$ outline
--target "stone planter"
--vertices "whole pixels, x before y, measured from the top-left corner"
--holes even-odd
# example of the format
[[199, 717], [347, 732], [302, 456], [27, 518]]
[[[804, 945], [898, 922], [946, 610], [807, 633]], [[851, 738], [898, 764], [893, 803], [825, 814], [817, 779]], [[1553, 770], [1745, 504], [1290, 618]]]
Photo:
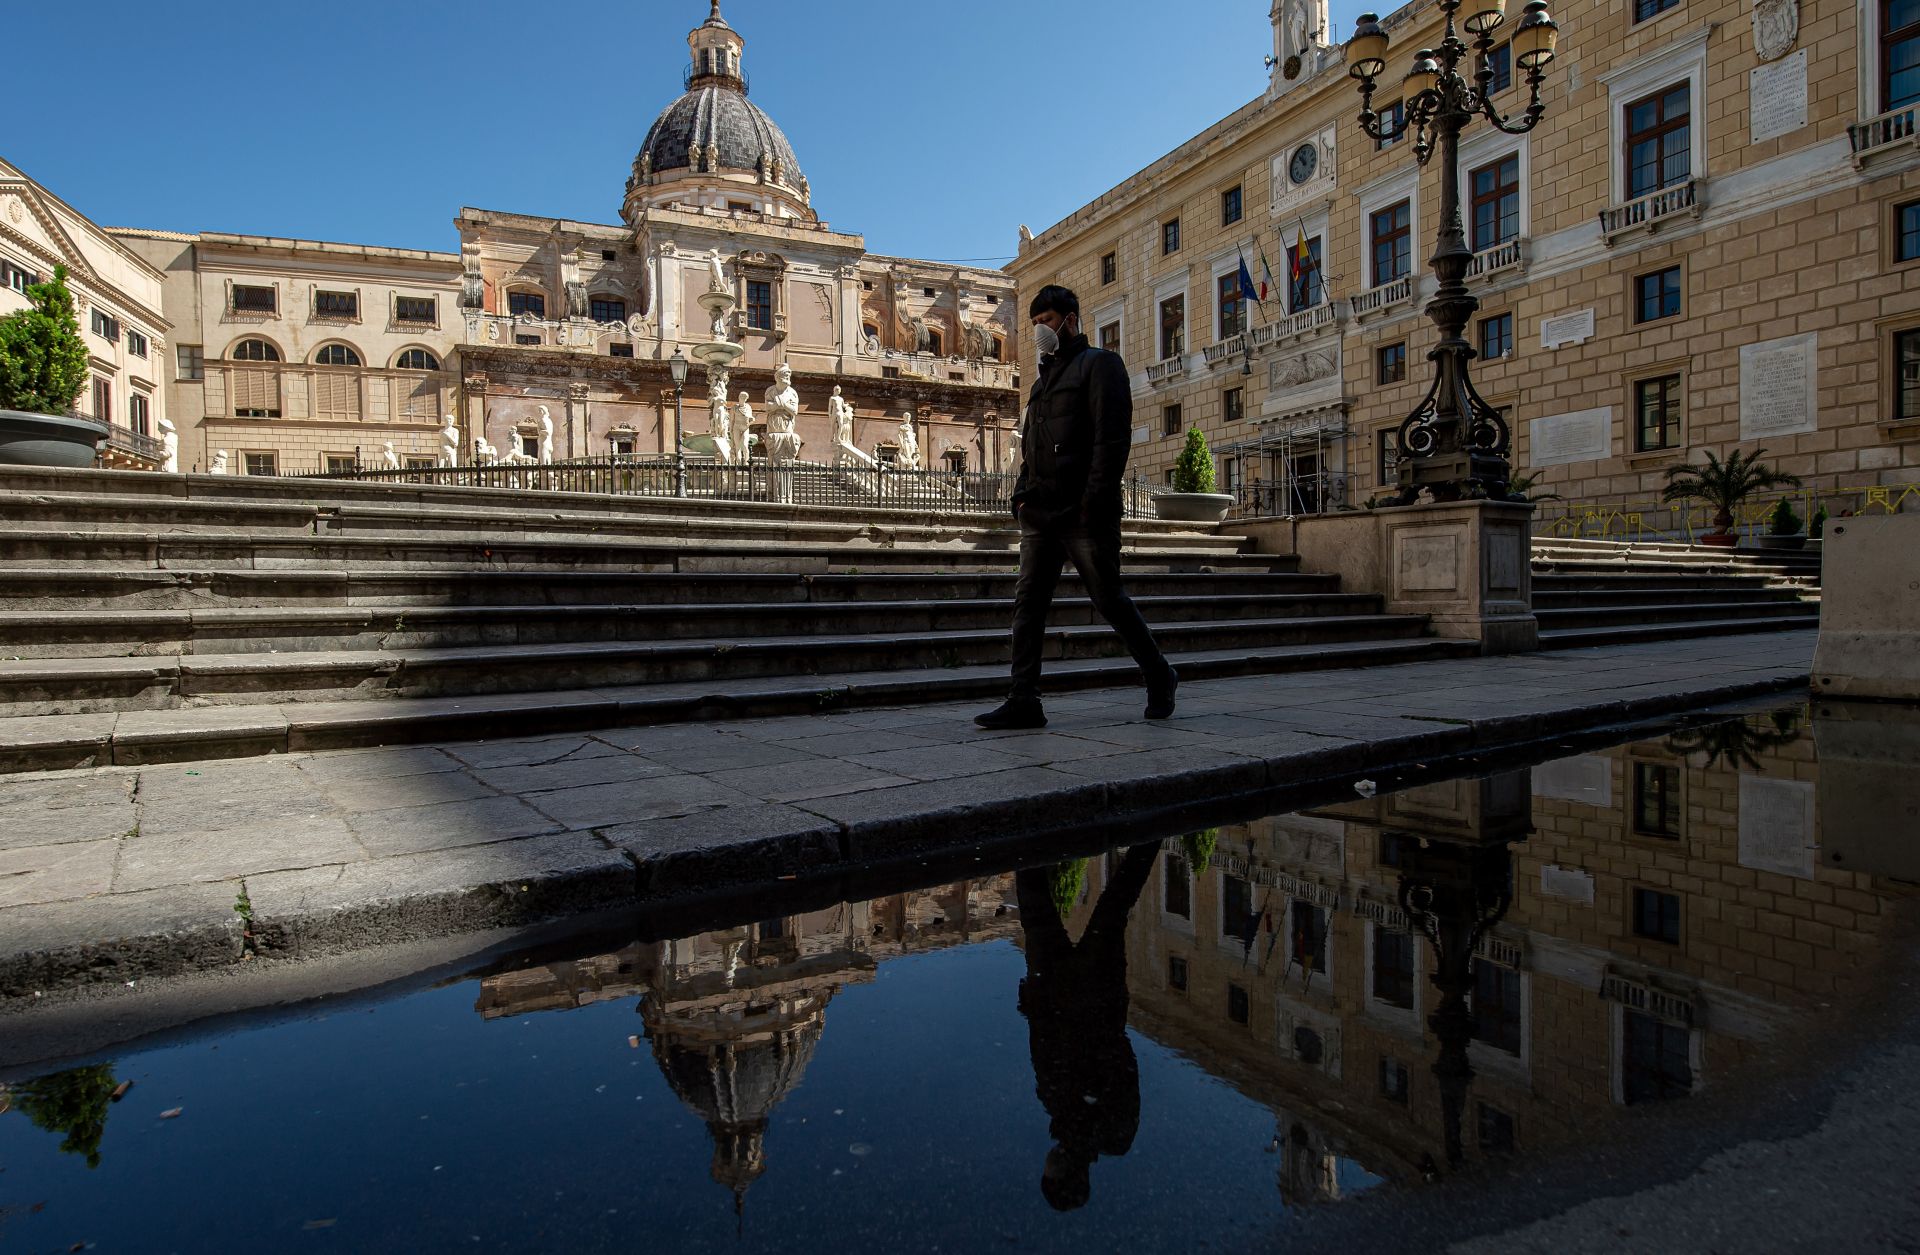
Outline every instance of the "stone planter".
[[1152, 499], [1157, 517], [1162, 520], [1203, 523], [1220, 523], [1235, 500], [1231, 494], [1166, 492], [1154, 495]]
[[107, 424], [90, 419], [0, 409], [0, 464], [79, 468], [92, 467], [97, 445], [110, 434]]
[[1803, 534], [1783, 535], [1765, 534], [1755, 538], [1756, 547], [1763, 550], [1790, 551], [1799, 551], [1805, 549], [1808, 538]]
[[1739, 538], [1737, 533], [1729, 532], [1709, 533], [1701, 534], [1698, 538], [1698, 543], [1706, 546], [1732, 548], [1737, 545]]

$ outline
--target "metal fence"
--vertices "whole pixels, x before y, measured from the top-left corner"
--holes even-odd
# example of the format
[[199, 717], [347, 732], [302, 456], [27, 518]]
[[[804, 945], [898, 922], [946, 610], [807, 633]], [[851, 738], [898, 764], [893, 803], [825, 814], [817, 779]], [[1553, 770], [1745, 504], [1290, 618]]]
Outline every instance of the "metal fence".
[[[1696, 502], [1665, 503], [1656, 498], [1621, 498], [1537, 501], [1533, 532], [1537, 536], [1694, 544], [1702, 534], [1713, 532], [1714, 507]], [[1750, 537], [1767, 534], [1770, 515], [1780, 500], [1788, 500], [1805, 525], [1822, 506], [1831, 518], [1920, 510], [1920, 483], [1843, 487], [1805, 486], [1786, 493], [1772, 493], [1750, 499], [1735, 513], [1735, 533]]]
[[1345, 472], [1315, 472], [1276, 480], [1242, 482], [1230, 490], [1236, 501], [1229, 512], [1236, 517], [1267, 517], [1324, 514], [1351, 507], [1350, 490], [1353, 475]]

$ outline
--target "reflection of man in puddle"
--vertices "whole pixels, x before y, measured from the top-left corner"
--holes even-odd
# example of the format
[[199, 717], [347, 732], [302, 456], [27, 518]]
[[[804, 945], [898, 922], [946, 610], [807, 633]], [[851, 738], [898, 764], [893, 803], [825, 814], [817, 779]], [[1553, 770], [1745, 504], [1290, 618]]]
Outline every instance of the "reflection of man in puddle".
[[1084, 1206], [1090, 1195], [1090, 1167], [1100, 1155], [1121, 1156], [1129, 1150], [1140, 1119], [1137, 1063], [1127, 1034], [1126, 919], [1150, 876], [1159, 852], [1158, 843], [1147, 843], [1126, 852], [1096, 904], [1078, 943], [1070, 937], [1053, 891], [1074, 864], [1023, 870], [1016, 875], [1016, 893], [1025, 940], [1027, 975], [1019, 987], [1019, 1008], [1028, 1021], [1037, 1094], [1050, 1116], [1050, 1132], [1056, 1144], [1047, 1154], [1041, 1180], [1041, 1192], [1057, 1211]]

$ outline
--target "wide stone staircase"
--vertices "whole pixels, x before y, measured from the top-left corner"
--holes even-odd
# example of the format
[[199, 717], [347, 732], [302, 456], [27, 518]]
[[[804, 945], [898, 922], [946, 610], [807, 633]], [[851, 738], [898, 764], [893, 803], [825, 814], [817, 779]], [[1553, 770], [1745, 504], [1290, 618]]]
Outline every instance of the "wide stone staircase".
[[1542, 649], [1565, 648], [1760, 631], [1817, 628], [1819, 620], [1819, 552], [1790, 552], [1576, 539], [1536, 538], [1532, 547], [1534, 603]]
[[[0, 468], [0, 771], [189, 759], [359, 745], [505, 736], [613, 725], [814, 712], [850, 706], [992, 698], [1004, 691], [1018, 535], [1007, 519], [897, 511], [307, 480]], [[1424, 616], [1383, 614], [1378, 597], [1339, 592], [1337, 576], [1298, 573], [1294, 559], [1249, 553], [1241, 537], [1145, 519], [1126, 524], [1124, 560], [1131, 590], [1184, 678], [1219, 677], [1474, 654], [1473, 644], [1430, 637]], [[1070, 576], [1064, 580], [1048, 635], [1048, 687], [1055, 690], [1136, 684], [1137, 670]]]

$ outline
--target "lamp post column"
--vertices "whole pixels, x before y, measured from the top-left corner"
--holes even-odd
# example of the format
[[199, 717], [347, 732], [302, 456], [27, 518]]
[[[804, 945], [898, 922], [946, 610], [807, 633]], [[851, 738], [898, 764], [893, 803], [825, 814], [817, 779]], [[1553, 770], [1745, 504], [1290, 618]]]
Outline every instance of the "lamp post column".
[[690, 364], [681, 350], [677, 346], [670, 363], [670, 368], [674, 384], [674, 408], [673, 457], [675, 492], [676, 498], [685, 498], [689, 495], [683, 447], [683, 406], [684, 386]]

